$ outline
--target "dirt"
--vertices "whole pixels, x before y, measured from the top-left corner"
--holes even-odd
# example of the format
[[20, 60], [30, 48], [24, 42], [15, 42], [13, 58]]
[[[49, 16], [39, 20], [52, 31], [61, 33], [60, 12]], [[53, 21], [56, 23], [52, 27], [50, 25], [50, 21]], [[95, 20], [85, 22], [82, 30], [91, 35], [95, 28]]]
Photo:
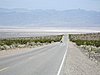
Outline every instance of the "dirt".
[[100, 63], [92, 61], [85, 55], [84, 55], [80, 49], [75, 46], [72, 42], [69, 42], [68, 45], [68, 49], [65, 61], [64, 65], [63, 69], [64, 67], [64, 70], [63, 73], [64, 71], [63, 75], [100, 75]]

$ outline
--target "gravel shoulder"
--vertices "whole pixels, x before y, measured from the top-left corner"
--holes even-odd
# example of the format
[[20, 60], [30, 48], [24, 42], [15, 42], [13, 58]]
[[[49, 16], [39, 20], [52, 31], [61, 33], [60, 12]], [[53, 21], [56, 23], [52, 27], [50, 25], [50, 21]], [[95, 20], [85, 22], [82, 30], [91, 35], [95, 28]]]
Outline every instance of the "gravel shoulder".
[[62, 75], [100, 75], [100, 64], [90, 60], [89, 58], [82, 53], [80, 49], [75, 46], [72, 42], [69, 42], [68, 45], [68, 49], [66, 58], [64, 64], [64, 73], [63, 71], [64, 74]]
[[0, 51], [0, 58], [5, 57], [6, 57], [19, 54], [24, 53], [38, 49], [40, 49], [46, 47], [50, 45], [56, 44], [57, 43], [54, 43], [50, 44], [40, 46], [37, 46], [33, 48], [15, 48], [17, 49], [4, 50]]

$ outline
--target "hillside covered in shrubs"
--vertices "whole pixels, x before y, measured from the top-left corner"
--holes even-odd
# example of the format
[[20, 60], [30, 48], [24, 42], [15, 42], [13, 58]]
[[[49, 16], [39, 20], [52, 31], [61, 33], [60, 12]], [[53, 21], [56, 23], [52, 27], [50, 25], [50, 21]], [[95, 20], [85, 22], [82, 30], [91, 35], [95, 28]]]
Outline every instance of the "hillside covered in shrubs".
[[89, 33], [87, 34], [71, 34], [69, 35], [70, 41], [75, 42], [78, 46], [83, 45], [90, 45], [98, 47], [100, 46], [100, 33]]
[[70, 34], [69, 36], [70, 40], [100, 40], [100, 33], [88, 33], [84, 34]]
[[100, 61], [100, 33], [90, 33], [86, 34], [70, 34], [69, 37], [70, 41], [74, 42], [88, 57], [92, 59], [94, 58], [95, 59], [99, 61]]
[[62, 38], [62, 35], [49, 35], [51, 36], [46, 36], [32, 37], [24, 37], [14, 38], [0, 39], [0, 50], [7, 50], [17, 48], [22, 48], [29, 47], [33, 47], [42, 45], [51, 43], [55, 42], [59, 42]]

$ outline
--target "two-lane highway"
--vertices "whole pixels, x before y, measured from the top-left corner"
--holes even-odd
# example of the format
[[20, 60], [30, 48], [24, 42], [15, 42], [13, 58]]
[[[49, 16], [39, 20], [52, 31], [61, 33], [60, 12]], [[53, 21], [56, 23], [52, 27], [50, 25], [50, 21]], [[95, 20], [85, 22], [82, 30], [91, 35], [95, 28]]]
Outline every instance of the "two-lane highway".
[[65, 35], [62, 39], [62, 43], [59, 42], [59, 43], [52, 44], [45, 47], [39, 49], [33, 50], [29, 52], [24, 53], [11, 56], [3, 58], [0, 58], [0, 75], [57, 75], [60, 67], [61, 67], [62, 61], [65, 53], [67, 49], [67, 38]]

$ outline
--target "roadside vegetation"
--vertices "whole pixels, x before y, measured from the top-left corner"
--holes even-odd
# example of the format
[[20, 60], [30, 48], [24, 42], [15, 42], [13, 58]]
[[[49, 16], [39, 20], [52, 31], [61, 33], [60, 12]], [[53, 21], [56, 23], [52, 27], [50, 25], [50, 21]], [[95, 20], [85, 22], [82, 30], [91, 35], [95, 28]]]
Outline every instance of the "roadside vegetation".
[[[70, 34], [69, 37], [70, 41], [74, 42], [87, 56], [91, 59], [95, 59], [99, 61], [100, 61], [100, 34], [98, 33], [90, 33], [86, 34]], [[95, 38], [94, 39], [94, 37], [95, 37]]]
[[71, 41], [76, 43], [78, 46], [83, 45], [89, 45], [99, 47], [100, 45], [100, 40], [71, 40]]
[[27, 47], [25, 48], [30, 47], [34, 47], [48, 44], [56, 42], [58, 42], [62, 39], [62, 35], [54, 35], [56, 36], [52, 35], [50, 36], [46, 36], [32, 37], [26, 37], [14, 38], [0, 39], [0, 50], [7, 50], [17, 48], [24, 48]]

